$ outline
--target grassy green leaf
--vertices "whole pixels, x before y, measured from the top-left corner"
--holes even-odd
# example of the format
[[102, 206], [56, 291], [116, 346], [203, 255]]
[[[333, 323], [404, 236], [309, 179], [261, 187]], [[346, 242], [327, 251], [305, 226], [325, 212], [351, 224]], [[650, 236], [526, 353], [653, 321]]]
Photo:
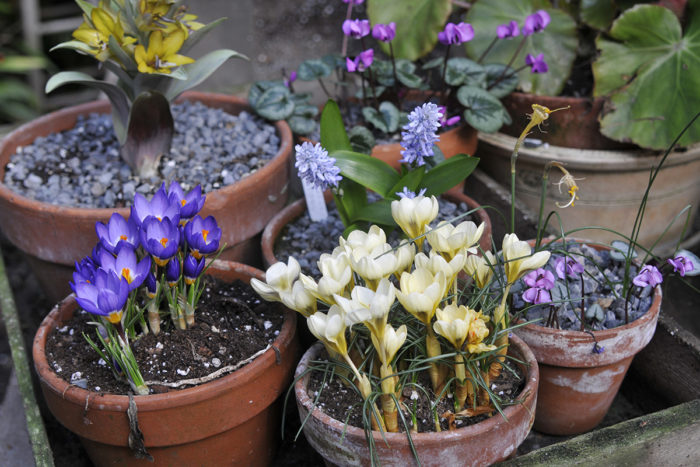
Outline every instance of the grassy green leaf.
[[182, 81], [176, 80], [169, 81], [166, 91], [163, 93], [168, 100], [172, 101], [183, 92], [196, 86], [201, 83], [213, 73], [226, 61], [231, 58], [238, 58], [247, 59], [247, 57], [233, 50], [227, 49], [220, 49], [211, 52], [204, 56], [198, 59], [193, 63], [179, 67], [187, 74], [187, 79]]
[[391, 189], [395, 186], [399, 179], [399, 174], [388, 164], [378, 159], [370, 157], [369, 155], [342, 150], [338, 151], [329, 152], [329, 156], [336, 159], [336, 164], [341, 170], [341, 175], [377, 193], [383, 197], [388, 197], [391, 193]]
[[419, 187], [427, 189], [426, 195], [440, 195], [461, 182], [473, 172], [479, 162], [479, 158], [467, 156], [466, 154], [457, 154], [434, 167], [426, 173], [421, 182]]
[[328, 100], [323, 109], [321, 116], [320, 124], [321, 144], [329, 153], [340, 150], [351, 150], [350, 141], [346, 131], [338, 105], [334, 100]]

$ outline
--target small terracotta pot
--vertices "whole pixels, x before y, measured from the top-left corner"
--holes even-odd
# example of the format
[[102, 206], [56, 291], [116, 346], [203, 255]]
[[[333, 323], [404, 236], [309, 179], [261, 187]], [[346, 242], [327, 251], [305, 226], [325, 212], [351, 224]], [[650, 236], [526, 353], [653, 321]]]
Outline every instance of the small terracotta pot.
[[[304, 199], [300, 199], [289, 205], [272, 218], [263, 231], [261, 243], [262, 248], [263, 262], [267, 268], [278, 261], [274, 254], [275, 243], [280, 233], [285, 226], [299, 217], [306, 211], [306, 203]], [[481, 222], [485, 223], [485, 228], [480, 241], [481, 248], [485, 251], [490, 251], [491, 247], [491, 235], [492, 227], [490, 218], [485, 209], [477, 209], [476, 214]], [[442, 195], [446, 199], [455, 203], [465, 202], [470, 210], [479, 208], [480, 204], [470, 197], [461, 192], [457, 186]], [[326, 195], [327, 203], [331, 199], [329, 191]]]
[[[475, 466], [488, 465], [504, 459], [513, 454], [528, 434], [532, 425], [537, 398], [537, 388], [539, 376], [537, 362], [527, 345], [515, 335], [510, 341], [509, 353], [526, 364], [521, 366], [526, 372], [527, 383], [521, 394], [523, 402], [504, 409], [504, 417], [497, 414], [477, 424], [452, 431], [412, 434], [412, 440], [422, 466]], [[343, 422], [333, 419], [314, 406], [313, 398], [309, 397], [307, 390], [309, 373], [294, 384], [297, 404], [306, 439], [324, 459], [327, 465], [341, 465], [368, 466], [372, 465], [364, 430], [358, 427], [348, 426]], [[377, 454], [382, 466], [393, 466], [402, 467], [416, 464], [405, 433], [383, 433], [372, 431]], [[306, 371], [311, 361], [316, 360], [323, 347], [319, 342], [305, 353], [296, 370], [296, 378], [300, 378]]]
[[[541, 376], [536, 417], [534, 427], [538, 431], [554, 435], [568, 435], [584, 433], [596, 427], [606, 415], [633, 359], [651, 340], [655, 331], [662, 300], [661, 287], [656, 286], [650, 309], [642, 316], [629, 324], [611, 329], [592, 332], [594, 337], [585, 332], [562, 330], [531, 324], [516, 328], [513, 332], [525, 341], [532, 350], [538, 361]], [[593, 352], [594, 341], [605, 350], [599, 354]]]
[[[45, 347], [50, 333], [68, 321], [78, 307], [72, 294], [56, 306], [41, 324], [34, 339], [33, 358], [43, 394], [51, 412], [65, 427], [77, 434], [95, 465], [253, 465], [266, 466], [272, 461], [277, 445], [281, 411], [277, 399], [288, 388], [299, 350], [296, 334], [296, 313], [284, 308], [285, 318], [282, 329], [270, 349], [237, 371], [196, 387], [160, 394], [134, 397], [138, 412], [138, 424], [144, 436], [145, 448], [154, 458], [155, 464], [135, 458], [128, 446], [129, 422], [126, 412], [129, 404], [128, 396], [92, 392], [67, 383], [54, 372], [46, 358]], [[235, 262], [217, 261], [207, 270], [214, 276], [229, 281], [240, 279], [246, 282], [252, 277], [263, 278], [262, 271]]]
[[[128, 208], [105, 208], [101, 209], [66, 207], [39, 202], [17, 194], [4, 184], [5, 166], [18, 147], [30, 144], [38, 137], [72, 128], [78, 116], [95, 112], [108, 113], [110, 108], [109, 101], [98, 101], [64, 109], [45, 115], [18, 128], [0, 142], [0, 227], [9, 240], [27, 255], [31, 265], [49, 299], [56, 302], [71, 292], [68, 286], [75, 263], [90, 253], [96, 241], [95, 226], [96, 221], [106, 222], [114, 211], [126, 217], [130, 214]], [[286, 122], [275, 122], [280, 139], [280, 149], [276, 156], [259, 170], [233, 185], [208, 193], [202, 216], [214, 215], [224, 232], [221, 242], [228, 245], [221, 258], [255, 264], [260, 262], [256, 236], [264, 227], [272, 216], [285, 206], [287, 200], [288, 164], [292, 146], [292, 134]], [[220, 108], [229, 113], [236, 114], [249, 109], [246, 100], [231, 96], [194, 92], [188, 92], [179, 99], [199, 101], [210, 107]]]

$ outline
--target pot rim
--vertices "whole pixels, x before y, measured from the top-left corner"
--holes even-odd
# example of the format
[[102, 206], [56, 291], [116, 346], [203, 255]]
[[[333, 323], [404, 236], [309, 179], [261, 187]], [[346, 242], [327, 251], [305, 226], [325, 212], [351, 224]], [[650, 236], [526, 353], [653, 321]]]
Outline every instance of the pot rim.
[[[278, 304], [284, 311], [284, 321], [279, 334], [264, 353], [237, 370], [211, 381], [192, 387], [158, 394], [140, 395], [133, 396], [140, 412], [154, 411], [188, 405], [211, 398], [245, 384], [261, 375], [267, 368], [277, 365], [276, 349], [282, 351], [290, 345], [296, 329], [296, 313]], [[67, 307], [75, 311], [78, 307], [74, 294], [71, 294], [53, 308], [40, 325], [33, 340], [32, 353], [35, 370], [44, 386], [72, 403], [104, 411], [122, 412], [129, 406], [129, 396], [109, 393], [100, 393], [84, 389], [69, 383], [58, 376], [48, 363], [45, 351], [48, 337], [61, 323], [58, 319], [59, 311]], [[260, 270], [244, 264], [231, 261], [215, 260], [212, 265], [215, 269], [233, 271], [263, 280], [265, 274]]]

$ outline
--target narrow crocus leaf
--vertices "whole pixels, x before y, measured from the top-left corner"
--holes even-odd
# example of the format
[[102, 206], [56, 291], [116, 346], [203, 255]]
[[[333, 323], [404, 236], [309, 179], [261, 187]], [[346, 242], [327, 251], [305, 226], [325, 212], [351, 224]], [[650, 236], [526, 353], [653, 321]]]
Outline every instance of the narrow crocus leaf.
[[133, 102], [128, 125], [126, 142], [121, 148], [122, 157], [140, 177], [149, 177], [156, 174], [160, 157], [169, 151], [174, 131], [174, 125], [168, 100], [161, 94], [154, 91], [141, 93]]
[[383, 197], [388, 197], [391, 193], [391, 189], [395, 186], [399, 179], [399, 174], [389, 165], [383, 161], [364, 154], [347, 151], [334, 151], [328, 155], [336, 159], [336, 165], [341, 168], [341, 174], [346, 177], [379, 194]]
[[291, 98], [290, 92], [288, 88], [283, 86], [275, 86], [263, 92], [257, 100], [255, 108], [258, 114], [262, 117], [272, 121], [283, 120], [291, 117], [295, 109], [295, 105]]
[[321, 59], [315, 59], [313, 60], [306, 60], [300, 64], [297, 73], [298, 79], [302, 81], [311, 81], [327, 77], [333, 72], [333, 68]]
[[468, 124], [480, 131], [487, 133], [491, 133], [497, 131], [502, 125], [504, 121], [504, 108], [499, 100], [484, 89], [478, 87], [465, 85], [459, 88], [457, 94], [457, 98], [461, 104], [465, 107], [464, 118]]
[[350, 141], [346, 131], [338, 105], [334, 100], [328, 100], [323, 109], [320, 122], [321, 144], [329, 153], [341, 150], [351, 150]]
[[172, 80], [166, 81], [167, 87], [163, 93], [169, 101], [172, 101], [183, 92], [196, 86], [202, 82], [218, 69], [224, 62], [231, 58], [241, 58], [247, 60], [246, 56], [229, 49], [221, 49], [209, 53], [190, 64], [181, 66], [177, 71], [183, 71], [186, 75], [186, 80]]
[[479, 158], [469, 156], [465, 154], [457, 154], [434, 167], [426, 173], [421, 182], [420, 187], [427, 188], [426, 196], [442, 194], [462, 181], [471, 174], [479, 162]]

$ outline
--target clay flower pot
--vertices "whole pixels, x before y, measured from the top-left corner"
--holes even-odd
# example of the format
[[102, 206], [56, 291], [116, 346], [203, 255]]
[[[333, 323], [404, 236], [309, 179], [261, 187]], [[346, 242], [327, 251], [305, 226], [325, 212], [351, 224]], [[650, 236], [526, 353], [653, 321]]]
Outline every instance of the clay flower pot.
[[[299, 217], [306, 211], [306, 203], [304, 199], [300, 199], [289, 205], [273, 217], [263, 231], [261, 244], [263, 259], [266, 268], [270, 266], [278, 261], [274, 254], [274, 249], [275, 243], [282, 230], [285, 226]], [[475, 212], [480, 222], [484, 222], [486, 225], [480, 241], [481, 248], [485, 251], [490, 251], [491, 247], [491, 221], [486, 210], [480, 209]], [[470, 197], [461, 192], [456, 186], [442, 195], [446, 199], [455, 203], [465, 202], [470, 209], [480, 208], [480, 204]], [[327, 192], [326, 200], [330, 201], [330, 192]]]
[[[412, 439], [422, 466], [476, 466], [487, 465], [505, 459], [513, 453], [529, 432], [533, 422], [539, 376], [537, 363], [531, 351], [522, 340], [515, 336], [510, 340], [509, 353], [526, 364], [520, 366], [526, 373], [526, 385], [521, 393], [522, 403], [504, 408], [505, 418], [497, 414], [477, 424], [451, 431], [412, 434]], [[295, 383], [294, 387], [300, 419], [305, 422], [302, 428], [307, 439], [329, 465], [343, 465], [368, 466], [372, 465], [364, 430], [358, 427], [348, 426], [342, 421], [333, 419], [314, 406], [314, 400], [308, 394], [309, 373]], [[377, 454], [382, 466], [402, 467], [416, 464], [405, 433], [383, 433], [372, 431]], [[323, 347], [319, 342], [305, 353], [296, 370], [296, 378], [303, 376], [311, 361], [317, 359]]]
[[[651, 341], [655, 331], [661, 306], [662, 296], [661, 287], [656, 286], [650, 309], [638, 319], [620, 327], [592, 332], [593, 336], [586, 332], [557, 329], [531, 324], [516, 328], [513, 332], [528, 344], [537, 359], [541, 376], [536, 417], [534, 427], [539, 432], [556, 435], [568, 435], [584, 433], [594, 428], [603, 420], [615, 397], [635, 355]], [[605, 349], [602, 353], [593, 353], [594, 340]]]
[[[5, 166], [18, 147], [31, 143], [38, 137], [72, 128], [78, 116], [94, 112], [105, 113], [111, 111], [108, 101], [97, 101], [68, 108], [45, 115], [18, 128], [0, 142], [0, 227], [7, 238], [28, 256], [31, 265], [49, 299], [56, 302], [70, 293], [68, 286], [74, 263], [90, 253], [90, 249], [94, 243], [96, 221], [106, 222], [114, 211], [128, 218], [129, 208], [110, 208], [98, 209], [67, 207], [38, 202], [15, 193], [4, 184]], [[288, 162], [292, 146], [292, 134], [286, 122], [275, 122], [280, 139], [280, 149], [276, 156], [261, 169], [234, 184], [206, 194], [206, 202], [201, 214], [204, 218], [212, 214], [223, 228], [224, 236], [220, 241], [228, 246], [220, 258], [250, 263], [259, 260], [256, 235], [262, 230], [272, 216], [287, 203]], [[188, 91], [182, 98], [201, 102], [210, 107], [221, 108], [232, 115], [249, 109], [245, 100], [231, 96]]]
[[[288, 388], [299, 350], [296, 334], [296, 314], [284, 308], [285, 319], [279, 335], [267, 351], [237, 371], [196, 387], [166, 393], [133, 397], [137, 407], [138, 425], [143, 434], [146, 449], [154, 458], [156, 464], [134, 458], [128, 444], [130, 428], [127, 412], [129, 405], [129, 396], [91, 392], [67, 383], [54, 372], [46, 358], [45, 347], [49, 335], [71, 318], [78, 307], [72, 294], [56, 306], [44, 320], [38, 330], [33, 343], [33, 358], [43, 394], [51, 412], [62, 424], [79, 436], [94, 465], [269, 465], [276, 449], [281, 411], [277, 398]], [[234, 262], [216, 261], [208, 271], [217, 278], [232, 281], [238, 278], [248, 283], [251, 277], [263, 278], [262, 271]]]

